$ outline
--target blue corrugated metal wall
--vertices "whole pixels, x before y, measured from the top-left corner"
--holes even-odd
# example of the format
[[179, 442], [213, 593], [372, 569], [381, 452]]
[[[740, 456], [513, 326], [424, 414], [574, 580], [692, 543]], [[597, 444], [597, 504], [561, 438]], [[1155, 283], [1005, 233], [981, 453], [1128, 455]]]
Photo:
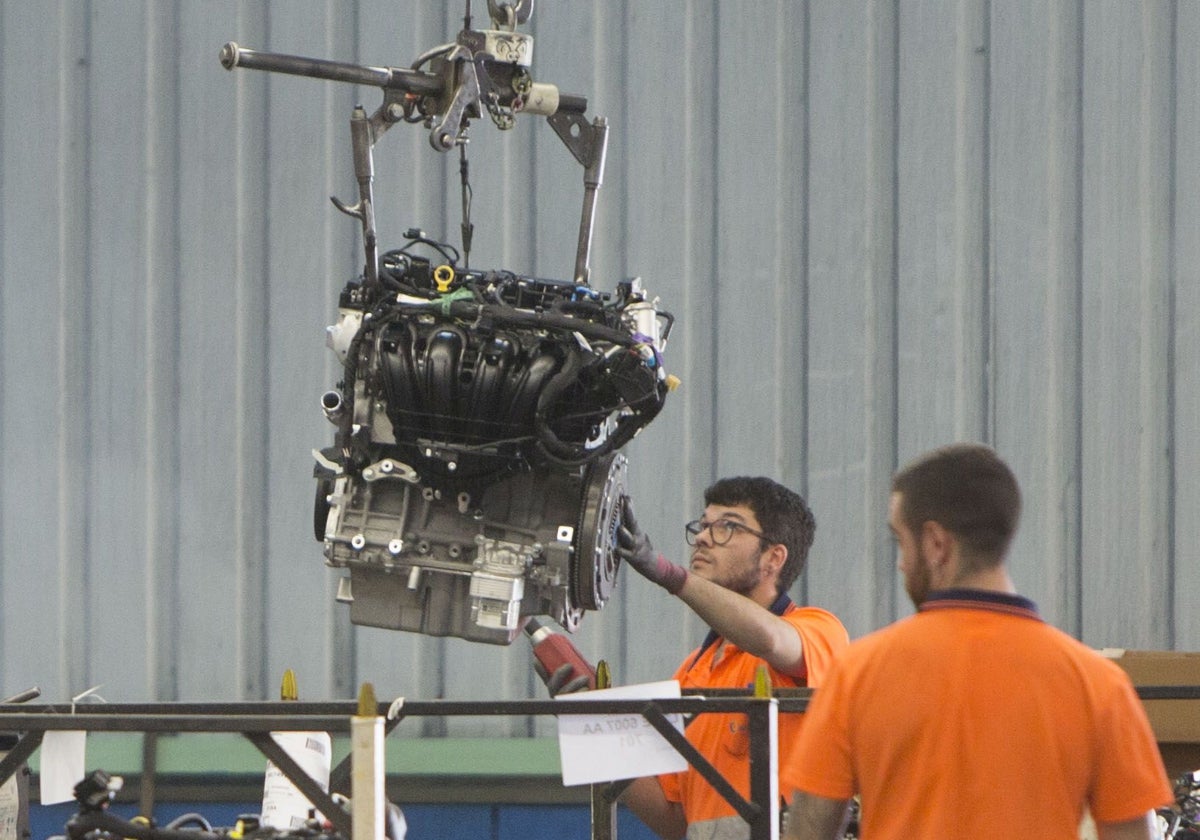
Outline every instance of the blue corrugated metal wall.
[[[584, 95], [613, 126], [592, 269], [599, 288], [638, 274], [678, 318], [667, 361], [684, 385], [628, 452], [639, 515], [661, 549], [682, 554], [681, 523], [697, 514], [701, 489], [719, 474], [769, 473], [810, 496], [820, 527], [809, 570], [795, 594], [837, 611], [856, 636], [906, 613], [883, 520], [891, 470], [924, 448], [955, 439], [987, 439], [1011, 460], [1025, 487], [1028, 513], [1011, 561], [1017, 581], [1055, 623], [1098, 647], [1200, 648], [1200, 618], [1186, 596], [1200, 584], [1200, 456], [1189, 444], [1198, 431], [1200, 155], [1200, 5], [1184, 3], [898, 0], [542, 3], [534, 14], [535, 77]], [[283, 668], [297, 668], [305, 698], [348, 697], [367, 679], [383, 694], [474, 699], [537, 693], [525, 645], [500, 648], [350, 627], [311, 533], [310, 451], [331, 437], [317, 399], [337, 378], [321, 333], [359, 259], [356, 226], [328, 206], [328, 195], [354, 196], [346, 120], [356, 100], [375, 108], [378, 91], [219, 67], [216, 53], [228, 39], [263, 49], [401, 67], [460, 28], [463, 3], [381, 0], [0, 2], [0, 686], [38, 684], [55, 700], [98, 683], [109, 700], [271, 697]], [[551, 277], [570, 274], [582, 187], [579, 169], [545, 125], [531, 118], [504, 135], [481, 123], [471, 139], [477, 262]], [[641, 580], [624, 580], [606, 610], [586, 617], [577, 637], [589, 656], [608, 658], [620, 683], [663, 677], [703, 633], [695, 617]], [[411, 225], [455, 239], [459, 218], [455, 162], [431, 152], [423, 132], [400, 126], [377, 146], [378, 219], [385, 246]], [[429, 734], [527, 734], [527, 723], [463, 720], [429, 724]]]

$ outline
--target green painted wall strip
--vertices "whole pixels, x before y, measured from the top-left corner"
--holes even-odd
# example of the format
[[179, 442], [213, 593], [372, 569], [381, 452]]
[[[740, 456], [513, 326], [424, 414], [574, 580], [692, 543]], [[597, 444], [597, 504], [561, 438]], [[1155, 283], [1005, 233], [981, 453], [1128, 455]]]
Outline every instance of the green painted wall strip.
[[[560, 776], [557, 740], [552, 738], [512, 739], [470, 738], [421, 739], [405, 740], [392, 736], [387, 741], [386, 767], [388, 774], [470, 776]], [[263, 755], [242, 736], [228, 733], [212, 734], [183, 733], [158, 736], [158, 775], [223, 773], [234, 775], [261, 773], [265, 764]], [[86, 766], [88, 770], [100, 768], [115, 774], [137, 774], [142, 769], [142, 735], [122, 733], [91, 733], [87, 740]], [[334, 762], [338, 762], [349, 752], [348, 738], [334, 738]], [[34, 754], [30, 764], [36, 773], [39, 766], [40, 751]]]

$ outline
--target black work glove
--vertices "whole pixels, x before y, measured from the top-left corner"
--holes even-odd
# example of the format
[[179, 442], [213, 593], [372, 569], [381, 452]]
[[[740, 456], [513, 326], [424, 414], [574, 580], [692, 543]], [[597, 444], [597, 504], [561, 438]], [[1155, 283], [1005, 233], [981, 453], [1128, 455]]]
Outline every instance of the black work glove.
[[661, 586], [673, 595], [678, 593], [683, 586], [688, 576], [687, 569], [668, 561], [660, 554], [656, 554], [649, 538], [639, 527], [632, 509], [631, 499], [627, 496], [622, 496], [621, 526], [618, 530], [616, 554], [635, 570], [649, 580]]
[[547, 687], [550, 697], [555, 697], [560, 694], [566, 694], [589, 689], [589, 676], [585, 674], [577, 674], [573, 665], [569, 663], [562, 664], [552, 673], [548, 673], [543, 665], [535, 659], [533, 663], [535, 671]]

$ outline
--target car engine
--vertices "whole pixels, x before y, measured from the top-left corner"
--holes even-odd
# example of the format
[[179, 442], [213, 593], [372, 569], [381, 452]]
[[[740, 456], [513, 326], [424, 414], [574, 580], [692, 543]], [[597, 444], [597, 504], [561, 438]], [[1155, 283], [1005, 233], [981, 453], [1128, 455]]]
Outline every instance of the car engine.
[[[463, 28], [454, 42], [425, 52], [410, 68], [373, 67], [249, 50], [231, 42], [221, 51], [222, 64], [382, 87], [385, 100], [375, 113], [355, 107], [349, 124], [359, 201], [334, 205], [361, 223], [365, 256], [363, 272], [343, 288], [326, 343], [342, 365], [342, 378], [321, 397], [321, 409], [335, 428], [332, 445], [316, 451], [314, 530], [328, 565], [345, 570], [336, 598], [349, 605], [352, 623], [497, 644], [510, 644], [533, 615], [549, 615], [568, 631], [576, 630], [585, 610], [601, 610], [614, 590], [619, 564], [615, 549], [628, 466], [621, 448], [658, 414], [677, 380], [664, 369], [663, 353], [673, 321], [637, 279], [618, 282], [610, 293], [593, 288], [588, 264], [596, 195], [602, 183], [608, 126], [603, 117], [585, 120], [586, 100], [531, 79], [532, 38], [516, 30], [532, 14], [533, 0], [504, 5], [488, 0], [491, 29], [472, 30], [469, 0]], [[473, 224], [469, 217], [466, 147], [470, 123], [486, 114], [503, 131], [522, 113], [543, 116], [584, 169], [584, 196], [573, 278], [557, 280], [468, 267]], [[460, 151], [464, 210], [462, 250], [410, 228], [401, 247], [379, 254], [375, 233], [373, 145], [398, 122], [424, 124], [435, 151]]]

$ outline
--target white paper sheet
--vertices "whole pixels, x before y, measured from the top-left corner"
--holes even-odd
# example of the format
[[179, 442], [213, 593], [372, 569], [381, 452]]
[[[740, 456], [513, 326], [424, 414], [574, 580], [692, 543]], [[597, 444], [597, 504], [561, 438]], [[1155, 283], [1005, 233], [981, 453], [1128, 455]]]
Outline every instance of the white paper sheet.
[[[558, 715], [558, 728], [563, 784], [568, 786], [618, 780], [687, 770], [687, 761], [639, 714], [626, 715]], [[671, 680], [561, 695], [557, 699], [566, 702], [582, 700], [671, 698], [681, 697], [679, 682]], [[678, 731], [683, 731], [682, 715], [670, 714], [668, 718]]]
[[84, 778], [86, 739], [86, 731], [46, 731], [40, 747], [40, 778], [41, 804], [48, 805], [74, 800], [73, 787]]

